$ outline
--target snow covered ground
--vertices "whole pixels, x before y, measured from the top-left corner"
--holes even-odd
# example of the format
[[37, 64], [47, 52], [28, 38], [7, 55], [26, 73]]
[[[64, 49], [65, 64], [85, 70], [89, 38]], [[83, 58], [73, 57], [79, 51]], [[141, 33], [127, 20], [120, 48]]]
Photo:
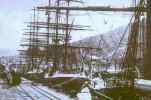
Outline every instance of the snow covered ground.
[[97, 77], [93, 79], [92, 78], [92, 82], [91, 85], [92, 83], [92, 88], [96, 90], [99, 90], [105, 88], [105, 84], [103, 80], [98, 77]]
[[[70, 98], [70, 97], [62, 93], [56, 92], [56, 91], [45, 86], [43, 86], [39, 84], [34, 84], [30, 81], [25, 79], [21, 79], [23, 80], [21, 84], [19, 86], [15, 87], [9, 88], [0, 81], [0, 100], [92, 100], [90, 92], [87, 87], [83, 88], [77, 95], [77, 99]], [[145, 89], [151, 90], [151, 82], [150, 80], [146, 80], [141, 79], [137, 80], [136, 81], [136, 87], [141, 88], [147, 90]], [[93, 89], [99, 90], [100, 89], [105, 88], [103, 80], [102, 80], [99, 78], [95, 78], [91, 81], [94, 83], [95, 83]]]
[[52, 78], [63, 77], [67, 77], [80, 78], [85, 78], [87, 77], [83, 74], [84, 75], [80, 74], [69, 74], [59, 73], [55, 73], [52, 77], [51, 75]]
[[15, 88], [11, 88], [11, 89], [4, 88], [4, 86], [0, 85], [0, 100], [24, 100], [23, 97], [18, 94]]
[[89, 89], [90, 88], [86, 87], [82, 89], [80, 93], [77, 94], [77, 99], [80, 100], [92, 100], [91, 94]]
[[0, 87], [0, 100], [74, 100], [72, 99], [68, 96], [64, 94], [56, 92], [55, 90], [47, 88], [48, 87], [37, 84], [34, 84], [30, 81], [28, 81], [24, 79], [23, 80], [23, 81], [19, 86], [10, 88], [6, 87], [5, 88], [3, 87], [7, 85], [1, 84]]
[[[7, 85], [1, 84], [0, 85], [0, 100], [92, 100], [90, 91], [89, 90], [87, 87], [83, 88], [77, 95], [77, 98], [71, 98], [68, 96], [62, 93], [57, 92], [53, 89], [51, 89], [45, 86], [43, 86], [39, 84], [34, 83], [31, 81], [27, 80], [23, 78], [22, 77], [22, 82], [19, 86], [10, 88], [6, 87], [5, 88], [3, 87]], [[98, 89], [98, 90], [102, 88], [104, 88], [104, 84], [103, 80], [99, 79], [100, 78], [95, 78], [94, 80], [93, 78], [93, 82], [95, 83], [94, 89]]]

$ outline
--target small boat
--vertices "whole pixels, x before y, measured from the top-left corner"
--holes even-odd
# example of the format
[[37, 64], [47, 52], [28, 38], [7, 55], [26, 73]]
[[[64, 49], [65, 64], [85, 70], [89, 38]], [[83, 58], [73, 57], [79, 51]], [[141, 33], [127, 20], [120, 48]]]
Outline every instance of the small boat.
[[52, 88], [57, 89], [55, 90], [60, 91], [68, 94], [72, 96], [73, 97], [75, 97], [78, 92], [80, 92], [85, 82], [90, 82], [90, 80], [84, 75], [79, 74], [75, 74], [67, 73], [68, 74], [64, 73], [55, 73], [55, 74], [48, 78], [51, 89]]

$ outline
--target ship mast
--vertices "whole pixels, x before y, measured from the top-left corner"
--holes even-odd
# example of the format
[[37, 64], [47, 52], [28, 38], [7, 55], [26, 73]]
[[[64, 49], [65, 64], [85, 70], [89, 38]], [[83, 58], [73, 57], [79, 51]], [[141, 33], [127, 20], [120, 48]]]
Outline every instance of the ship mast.
[[[141, 78], [148, 80], [151, 80], [151, 60], [150, 62], [151, 56], [151, 1], [149, 0], [141, 0], [140, 3], [140, 8], [142, 8], [146, 7], [146, 12], [143, 12], [138, 8], [136, 12], [135, 13], [135, 18], [133, 24], [132, 22], [131, 32], [129, 36], [127, 51], [125, 57], [124, 61], [125, 60], [124, 64], [126, 64], [123, 66], [127, 66], [128, 70], [129, 71], [125, 71], [125, 75], [127, 75], [123, 77], [128, 78], [128, 75], [131, 79], [131, 85], [133, 84], [134, 86], [134, 79], [139, 77], [134, 76], [136, 71], [136, 68], [137, 66], [140, 71], [141, 75], [140, 79]], [[141, 19], [141, 16], [147, 16], [145, 17], [144, 17], [146, 22], [144, 22], [144, 19]]]
[[[35, 33], [40, 35], [38, 36], [46, 36], [47, 38], [47, 43], [44, 44], [46, 45], [37, 44], [39, 45], [47, 48], [47, 54], [45, 55], [47, 58], [47, 62], [52, 61], [55, 69], [53, 70], [57, 70], [60, 65], [60, 63], [63, 64], [63, 71], [67, 71], [69, 67], [68, 62], [69, 64], [68, 51], [69, 47], [70, 47], [69, 43], [70, 37], [70, 31], [75, 30], [84, 30], [82, 26], [76, 25], [72, 25], [72, 24], [69, 20], [69, 12], [72, 11], [110, 11], [129, 12], [135, 12], [135, 20], [134, 20], [132, 25], [131, 26], [131, 31], [129, 36], [129, 40], [128, 47], [126, 53], [124, 63], [127, 64], [123, 66], [132, 67], [132, 69], [134, 69], [137, 62], [138, 51], [137, 51], [139, 43], [138, 44], [139, 32], [139, 25], [140, 21], [139, 21], [141, 14], [146, 12], [147, 9], [147, 26], [144, 37], [145, 37], [144, 45], [145, 45], [143, 49], [144, 57], [143, 63], [144, 61], [144, 78], [148, 80], [151, 74], [147, 69], [151, 69], [149, 66], [151, 66], [150, 57], [151, 59], [151, 38], [151, 33], [150, 35], [151, 30], [150, 25], [151, 27], [151, 2], [150, 0], [146, 0], [147, 6], [133, 7], [121, 8], [117, 8], [98, 6], [78, 7], [74, 6], [70, 6], [70, 2], [79, 2], [76, 0], [49, 0], [49, 5], [47, 6], [42, 6], [36, 7], [36, 11], [46, 12], [47, 16], [47, 22], [33, 22], [29, 23], [33, 25], [30, 25], [37, 28], [43, 28], [47, 29], [47, 32], [42, 34], [42, 33], [37, 32]], [[62, 62], [60, 62], [60, 55], [63, 55], [64, 57]], [[60, 49], [64, 49], [61, 52], [60, 54]], [[143, 3], [144, 0], [139, 1]], [[129, 72], [126, 74], [130, 74]], [[50, 40], [51, 37], [51, 42]]]
[[147, 5], [147, 19], [146, 24], [148, 25], [146, 25], [145, 40], [145, 47], [144, 50], [145, 48], [144, 62], [144, 78], [147, 79], [151, 80], [151, 0], [148, 0], [146, 1]]
[[[71, 16], [70, 18], [71, 14], [69, 14], [70, 10], [69, 9], [65, 10], [57, 9], [44, 9], [42, 10], [38, 9], [34, 9], [34, 18], [38, 16], [36, 16], [37, 13], [35, 12], [38, 12], [39, 16], [40, 17], [35, 20], [35, 19], [28, 23], [27, 27], [30, 29], [27, 29], [24, 35], [27, 36], [31, 36], [27, 39], [26, 37], [25, 40], [25, 44], [21, 44], [21, 46], [26, 47], [27, 47], [27, 50], [21, 50], [28, 59], [30, 60], [30, 57], [33, 61], [33, 59], [39, 63], [38, 67], [42, 61], [45, 62], [50, 68], [50, 62], [51, 64], [51, 70], [52, 72], [59, 71], [66, 71], [64, 72], [70, 71], [71, 66], [69, 64], [76, 61], [71, 59], [73, 58], [72, 53], [77, 50], [74, 49], [76, 49], [80, 50], [80, 47], [71, 46], [69, 43], [70, 37], [71, 39], [70, 32], [73, 31], [79, 31], [86, 30], [89, 28], [87, 26], [79, 25], [74, 25]], [[71, 2], [74, 3], [74, 2], [78, 3], [81, 1], [75, 0], [49, 0], [47, 7], [53, 7], [51, 6], [58, 8], [63, 6], [68, 7], [70, 6]], [[81, 47], [84, 48], [88, 48], [86, 47]], [[32, 66], [35, 64], [31, 64]]]

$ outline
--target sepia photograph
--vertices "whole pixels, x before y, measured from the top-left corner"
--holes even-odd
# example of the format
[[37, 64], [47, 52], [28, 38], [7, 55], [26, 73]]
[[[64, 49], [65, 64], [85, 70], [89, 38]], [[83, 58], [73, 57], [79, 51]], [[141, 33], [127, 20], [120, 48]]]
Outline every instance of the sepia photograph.
[[0, 100], [151, 100], [151, 0], [0, 0]]

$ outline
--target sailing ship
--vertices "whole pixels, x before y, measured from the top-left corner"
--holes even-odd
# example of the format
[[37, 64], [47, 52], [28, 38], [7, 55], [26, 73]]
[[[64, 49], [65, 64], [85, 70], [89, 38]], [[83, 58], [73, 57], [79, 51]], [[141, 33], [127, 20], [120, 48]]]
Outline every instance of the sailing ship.
[[[82, 77], [80, 76], [76, 77], [77, 73], [81, 73], [78, 75], [82, 75], [84, 67], [82, 67], [78, 62], [83, 63], [83, 59], [81, 59], [81, 54], [89, 55], [89, 52], [93, 52], [99, 48], [87, 47], [80, 47], [74, 46], [69, 42], [71, 38], [70, 34], [72, 31], [83, 30], [89, 29], [87, 26], [78, 25], [74, 25], [73, 20], [70, 20], [70, 12], [73, 10], [78, 10], [78, 11], [82, 10], [87, 11], [87, 10], [94, 11], [133, 11], [134, 15], [131, 20], [129, 25], [130, 29], [126, 51], [120, 64], [120, 72], [116, 73], [102, 72], [97, 74], [101, 75], [101, 79], [103, 76], [106, 83], [105, 87], [97, 92], [90, 86], [95, 99], [93, 100], [98, 100], [103, 97], [98, 93], [104, 93], [109, 96], [116, 100], [120, 98], [123, 100], [127, 100], [124, 95], [129, 96], [129, 100], [139, 100], [139, 94], [143, 98], [150, 93], [142, 91], [135, 88], [136, 85], [140, 85], [137, 79], [142, 78], [146, 80], [150, 80], [151, 71], [149, 71], [151, 64], [150, 60], [151, 56], [150, 50], [151, 50], [150, 28], [151, 24], [151, 0], [140, 0], [139, 3], [136, 3], [135, 7], [131, 7], [127, 9], [123, 9], [107, 7], [75, 7], [70, 6], [70, 3], [76, 2], [77, 3], [81, 3], [81, 1], [75, 0], [49, 0], [48, 5], [44, 6], [36, 7], [32, 10], [34, 10], [33, 20], [27, 25], [28, 28], [25, 33], [25, 35], [30, 37], [25, 40], [26, 43], [21, 45], [27, 47], [26, 50], [21, 51], [22, 55], [26, 62], [28, 67], [24, 66], [27, 72], [23, 76], [36, 82], [40, 82], [47, 85], [51, 87], [59, 88], [59, 91], [61, 91], [60, 88], [65, 90], [70, 91], [74, 88], [77, 92], [86, 81], [91, 83], [92, 73], [92, 66], [90, 66], [90, 72], [88, 77]], [[36, 73], [27, 73], [30, 71], [34, 71], [36, 69]], [[68, 80], [73, 80], [70, 82], [65, 82]], [[61, 84], [57, 86], [59, 87], [55, 87], [56, 84]], [[142, 85], [150, 87], [150, 85]], [[72, 83], [72, 86], [68, 86]], [[144, 15], [145, 17], [141, 19]], [[41, 67], [39, 66], [44, 65]]]
[[[24, 72], [23, 77], [38, 83], [41, 83], [57, 90], [58, 91], [62, 91], [71, 95], [72, 96], [76, 96], [76, 95], [80, 90], [85, 82], [89, 82], [90, 80], [87, 76], [83, 74], [84, 72], [83, 68], [81, 66], [79, 67], [81, 59], [80, 55], [84, 52], [97, 49], [97, 48], [74, 46], [70, 43], [71, 37], [70, 33], [73, 31], [83, 31], [88, 29], [88, 26], [79, 25], [75, 25], [72, 17], [69, 17], [73, 14], [70, 14], [70, 10], [66, 10], [64, 11], [57, 9], [56, 10], [52, 9], [53, 10], [45, 9], [43, 10], [36, 7], [33, 10], [34, 12], [33, 16], [32, 21], [28, 23], [26, 31], [24, 35], [30, 38], [25, 38], [25, 43], [21, 46], [26, 47], [25, 50], [21, 50], [22, 57], [26, 60], [25, 61]], [[81, 3], [81, 1], [75, 0], [49, 0], [47, 7], [60, 7], [64, 6], [68, 7], [73, 3]]]

